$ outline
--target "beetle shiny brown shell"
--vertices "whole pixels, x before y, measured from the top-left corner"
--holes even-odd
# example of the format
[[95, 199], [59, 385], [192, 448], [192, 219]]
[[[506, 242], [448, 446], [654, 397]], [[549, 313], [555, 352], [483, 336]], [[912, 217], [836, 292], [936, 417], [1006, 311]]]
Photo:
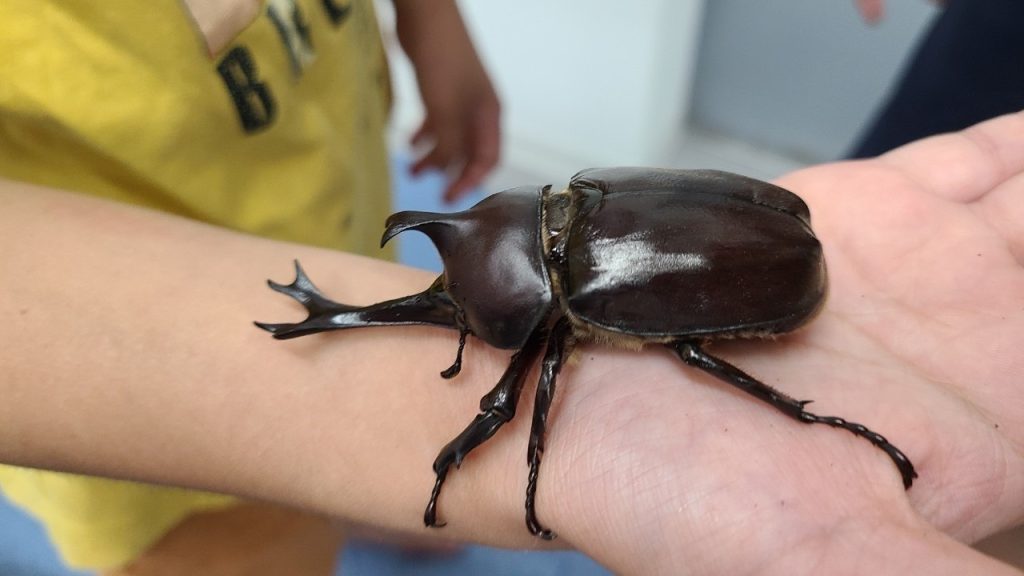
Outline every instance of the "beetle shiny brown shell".
[[908, 489], [917, 475], [909, 459], [883, 436], [839, 417], [817, 415], [804, 410], [808, 401], [796, 400], [703, 350], [714, 339], [773, 336], [789, 332], [812, 320], [825, 303], [827, 276], [822, 248], [811, 228], [809, 208], [797, 195], [772, 184], [724, 171], [642, 168], [587, 169], [574, 176], [565, 190], [553, 191], [550, 186], [523, 186], [494, 194], [469, 209], [458, 213], [400, 212], [388, 218], [382, 244], [405, 230], [417, 230], [429, 236], [442, 256], [445, 272], [424, 292], [359, 308], [331, 301], [319, 292], [296, 262], [296, 279], [286, 286], [269, 281], [270, 287], [301, 302], [309, 314], [302, 323], [255, 323], [281, 340], [331, 330], [372, 326], [428, 324], [460, 331], [460, 342], [454, 363], [441, 374], [448, 379], [458, 374], [466, 337], [471, 335], [495, 347], [515, 350], [505, 374], [481, 402], [481, 411], [467, 427], [441, 450], [433, 464], [436, 480], [423, 518], [426, 526], [439, 526], [436, 505], [448, 472], [513, 418], [528, 370], [540, 359], [542, 364], [528, 449], [529, 472], [526, 499], [527, 529], [546, 540], [555, 536], [538, 521], [534, 505], [548, 414], [559, 370], [578, 341], [629, 345], [662, 344], [685, 362], [745, 391], [800, 422], [827, 424], [866, 439], [891, 457]]

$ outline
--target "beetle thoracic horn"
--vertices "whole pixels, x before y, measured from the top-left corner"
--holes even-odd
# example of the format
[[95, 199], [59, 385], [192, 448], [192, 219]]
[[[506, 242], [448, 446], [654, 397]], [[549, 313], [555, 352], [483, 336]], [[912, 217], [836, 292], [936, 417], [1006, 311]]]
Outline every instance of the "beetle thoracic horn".
[[450, 228], [455, 224], [455, 219], [452, 214], [417, 211], [404, 211], [392, 215], [387, 219], [386, 226], [381, 242], [382, 247], [391, 239], [398, 234], [409, 229], [415, 229], [427, 235], [437, 246], [440, 239], [443, 243], [445, 235], [443, 230]]

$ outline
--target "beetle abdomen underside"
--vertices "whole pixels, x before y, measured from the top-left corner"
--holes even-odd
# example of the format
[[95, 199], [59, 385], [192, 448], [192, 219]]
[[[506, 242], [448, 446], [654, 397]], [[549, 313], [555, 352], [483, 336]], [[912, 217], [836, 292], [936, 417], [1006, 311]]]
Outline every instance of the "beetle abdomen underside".
[[679, 336], [778, 333], [794, 329], [812, 317], [821, 306], [826, 290], [826, 274], [820, 244], [804, 221], [791, 214], [730, 196], [678, 190], [674, 191], [646, 191], [608, 195], [584, 218], [578, 218], [570, 232], [562, 290], [572, 317], [605, 330], [640, 336]]

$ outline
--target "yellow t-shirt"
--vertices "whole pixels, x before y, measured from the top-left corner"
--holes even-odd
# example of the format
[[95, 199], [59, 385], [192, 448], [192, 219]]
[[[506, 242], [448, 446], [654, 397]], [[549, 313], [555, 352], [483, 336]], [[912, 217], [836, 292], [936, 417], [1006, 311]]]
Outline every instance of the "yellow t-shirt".
[[[267, 237], [312, 244], [385, 257], [377, 245], [390, 205], [384, 132], [388, 103], [388, 73], [371, 0], [152, 0], [145, 2], [68, 2], [60, 0], [2, 0], [0, 8], [0, 176], [136, 204]], [[0, 485], [7, 497], [41, 519], [66, 562], [76, 566], [102, 568], [124, 565], [192, 511], [230, 504], [228, 497], [0, 465]]]

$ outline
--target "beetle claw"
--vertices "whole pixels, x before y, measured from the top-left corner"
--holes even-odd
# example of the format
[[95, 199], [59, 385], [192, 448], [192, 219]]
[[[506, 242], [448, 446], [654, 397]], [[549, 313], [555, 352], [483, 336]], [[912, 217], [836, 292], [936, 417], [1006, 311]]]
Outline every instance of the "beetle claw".
[[552, 530], [545, 528], [537, 522], [535, 518], [527, 518], [527, 528], [533, 535], [547, 541], [554, 540], [557, 536]]
[[460, 373], [462, 365], [462, 358], [468, 332], [469, 331], [464, 328], [460, 330], [459, 344], [456, 357], [452, 365], [440, 373], [441, 377], [445, 379], [452, 379]]
[[557, 536], [553, 531], [544, 527], [538, 520], [536, 516], [534, 497], [537, 477], [536, 472], [536, 468], [532, 468], [529, 480], [528, 494], [526, 505], [526, 525], [531, 534], [545, 540], [549, 541], [554, 540]]
[[424, 523], [426, 527], [438, 528], [446, 526], [446, 522], [437, 523], [437, 500], [448, 471], [447, 466], [437, 471], [437, 475], [434, 487], [432, 491], [430, 499], [424, 513]]
[[807, 422], [824, 424], [834, 427], [844, 429], [855, 435], [867, 440], [887, 454], [895, 464], [900, 474], [905, 489], [909, 489], [918, 475], [912, 463], [906, 455], [888, 441], [885, 437], [861, 424], [848, 421], [842, 418], [833, 416], [822, 416], [806, 413], [810, 418]]

